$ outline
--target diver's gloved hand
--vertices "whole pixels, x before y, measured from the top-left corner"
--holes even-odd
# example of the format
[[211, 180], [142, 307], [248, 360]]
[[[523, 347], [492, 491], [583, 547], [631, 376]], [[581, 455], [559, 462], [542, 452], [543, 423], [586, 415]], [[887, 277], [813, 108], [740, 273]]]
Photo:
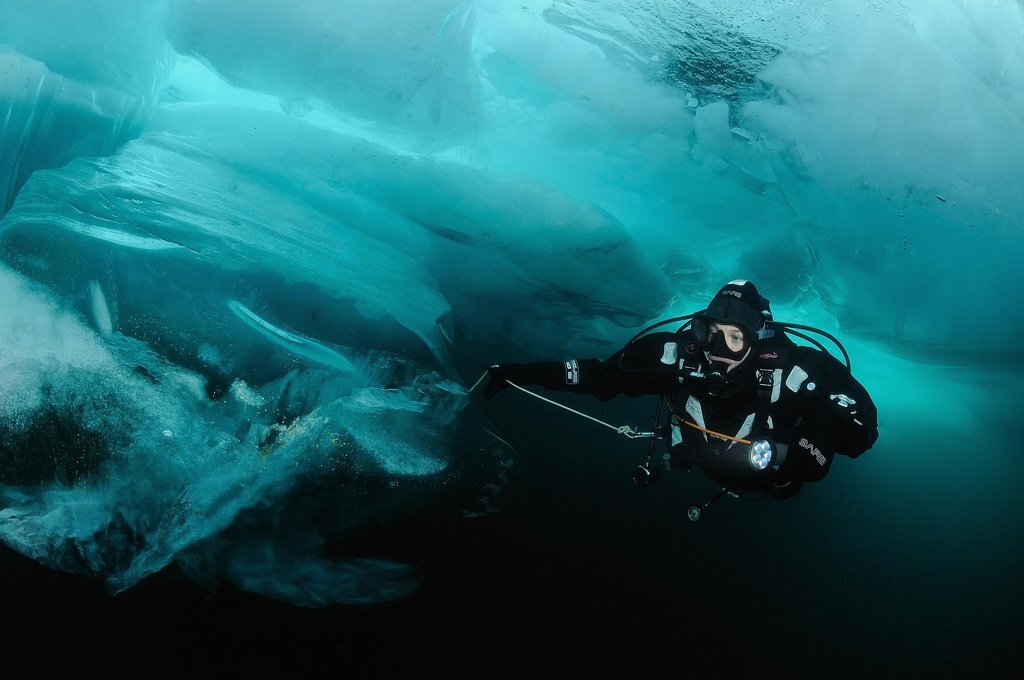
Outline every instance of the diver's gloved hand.
[[503, 365], [493, 365], [488, 370], [488, 380], [483, 395], [485, 399], [490, 399], [497, 394], [510, 386], [508, 379], [515, 381], [521, 372], [521, 365], [517, 364], [505, 364]]
[[855, 399], [843, 393], [831, 393], [828, 399], [829, 411], [836, 417], [841, 420], [851, 420], [857, 415], [857, 403]]
[[840, 428], [842, 433], [847, 436], [851, 436], [859, 432], [863, 427], [863, 421], [858, 418], [858, 408], [856, 400], [846, 394], [838, 393], [829, 394], [828, 401], [828, 411], [840, 424]]

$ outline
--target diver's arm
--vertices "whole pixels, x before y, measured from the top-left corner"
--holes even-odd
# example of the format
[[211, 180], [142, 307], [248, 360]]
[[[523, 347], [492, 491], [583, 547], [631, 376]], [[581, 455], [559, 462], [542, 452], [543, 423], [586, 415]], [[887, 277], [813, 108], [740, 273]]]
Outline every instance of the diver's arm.
[[826, 475], [837, 453], [855, 458], [872, 447], [878, 436], [876, 407], [863, 385], [852, 376], [846, 367], [829, 354], [807, 349], [803, 352], [796, 364], [809, 375], [800, 387], [797, 397], [800, 419], [790, 438], [786, 461], [777, 473], [779, 481], [818, 481]]
[[824, 372], [826, 376], [822, 384], [829, 389], [819, 395], [825, 404], [822, 417], [823, 423], [835, 433], [836, 451], [851, 458], [855, 458], [870, 449], [878, 439], [877, 418], [877, 408], [864, 386], [856, 380], [845, 366], [829, 355], [824, 363]]
[[663, 363], [666, 342], [674, 342], [675, 333], [655, 333], [643, 338], [603, 360], [593, 358], [525, 363], [511, 363], [495, 365], [488, 369], [489, 380], [483, 395], [489, 399], [512, 384], [519, 385], [538, 385], [552, 390], [594, 395], [603, 401], [618, 395], [637, 396], [648, 394], [660, 394], [672, 388], [677, 380], [678, 373], [674, 363], [668, 364]]
[[499, 392], [513, 385], [540, 386], [552, 390], [582, 393], [592, 392], [601, 384], [603, 374], [602, 361], [591, 359], [573, 359], [560, 362], [550, 361], [523, 363], [507, 363], [495, 365], [488, 369], [489, 380], [483, 395], [489, 399]]

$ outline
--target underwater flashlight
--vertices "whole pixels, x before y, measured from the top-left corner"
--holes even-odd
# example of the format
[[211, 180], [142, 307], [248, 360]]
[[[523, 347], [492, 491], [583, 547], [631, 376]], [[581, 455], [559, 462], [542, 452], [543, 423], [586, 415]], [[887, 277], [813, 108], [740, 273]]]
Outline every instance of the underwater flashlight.
[[775, 449], [773, 444], [770, 440], [760, 439], [752, 442], [750, 447], [749, 458], [751, 466], [758, 470], [765, 470], [775, 457]]

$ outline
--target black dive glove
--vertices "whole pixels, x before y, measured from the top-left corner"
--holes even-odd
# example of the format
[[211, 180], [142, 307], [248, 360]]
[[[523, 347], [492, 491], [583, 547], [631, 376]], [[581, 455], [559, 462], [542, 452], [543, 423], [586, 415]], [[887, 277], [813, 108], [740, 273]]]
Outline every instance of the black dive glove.
[[510, 387], [509, 381], [517, 385], [539, 385], [551, 389], [566, 389], [565, 384], [568, 366], [572, 366], [576, 371], [576, 362], [550, 362], [516, 363], [510, 363], [491, 366], [487, 372], [489, 380], [484, 391], [484, 398], [489, 399], [504, 389]]
[[490, 399], [498, 393], [511, 386], [508, 381], [509, 380], [518, 384], [526, 374], [528, 365], [520, 364], [504, 364], [502, 365], [493, 365], [488, 370], [488, 379], [483, 395], [485, 399]]
[[848, 395], [840, 393], [829, 394], [828, 403], [828, 411], [839, 423], [839, 434], [845, 438], [853, 438], [858, 436], [864, 431], [864, 424], [859, 416], [857, 401]]

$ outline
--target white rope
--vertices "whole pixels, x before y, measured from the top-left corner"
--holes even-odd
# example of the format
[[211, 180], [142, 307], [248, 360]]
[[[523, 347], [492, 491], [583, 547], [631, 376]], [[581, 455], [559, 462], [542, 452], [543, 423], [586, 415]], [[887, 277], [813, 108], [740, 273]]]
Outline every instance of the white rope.
[[[514, 383], [509, 379], [504, 380], [511, 386], [529, 395], [546, 402], [564, 409], [582, 417], [586, 418], [611, 429], [618, 433], [630, 438], [643, 438], [657, 436], [652, 432], [638, 432], [630, 426], [626, 425], [617, 427], [540, 395], [524, 388]], [[486, 370], [473, 386], [468, 390], [471, 394], [489, 374]]]
[[472, 393], [480, 384], [488, 374], [486, 370], [474, 385], [469, 389], [469, 393]]
[[505, 381], [520, 391], [525, 392], [531, 396], [535, 396], [543, 401], [547, 401], [560, 409], [564, 409], [569, 412], [595, 422], [613, 430], [632, 439], [645, 436], [651, 436], [650, 434], [642, 432], [638, 432], [628, 425], [623, 425], [616, 427], [594, 417], [570, 408], [547, 397], [530, 391], [524, 387], [521, 387], [510, 380], [506, 379]]

